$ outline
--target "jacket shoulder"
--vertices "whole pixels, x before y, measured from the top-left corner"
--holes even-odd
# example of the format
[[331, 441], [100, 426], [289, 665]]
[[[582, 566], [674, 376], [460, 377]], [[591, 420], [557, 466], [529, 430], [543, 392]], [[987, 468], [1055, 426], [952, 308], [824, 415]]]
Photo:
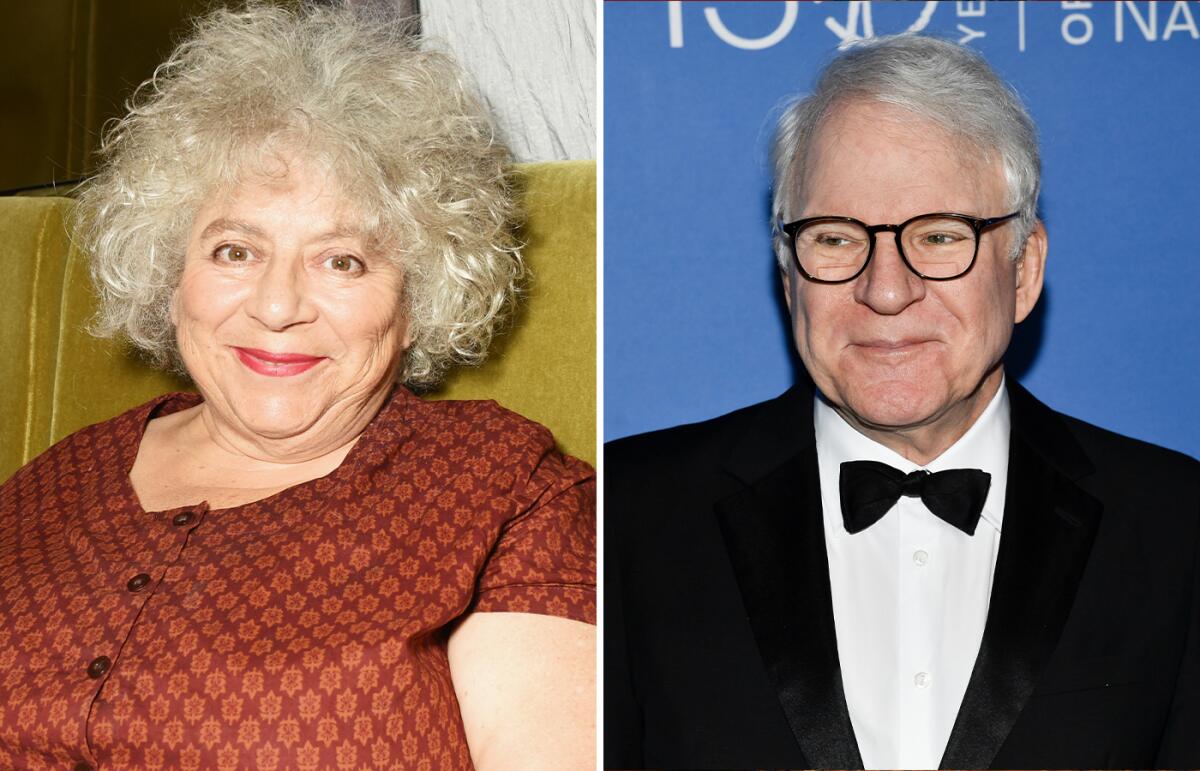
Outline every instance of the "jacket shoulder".
[[764, 402], [745, 407], [717, 417], [698, 422], [638, 434], [607, 442], [604, 448], [606, 463], [640, 466], [658, 460], [687, 458], [694, 461], [707, 458], [713, 462], [719, 461], [722, 449], [731, 438], [741, 435], [749, 425], [753, 424], [755, 416], [765, 411], [770, 402]]
[[672, 469], [686, 470], [691, 476], [716, 471], [728, 462], [735, 466], [748, 455], [753, 456], [753, 465], [769, 467], [776, 456], [782, 458], [794, 452], [798, 444], [812, 439], [811, 391], [797, 386], [775, 398], [747, 406], [711, 419], [631, 436], [611, 441], [605, 444], [606, 474], [617, 476], [667, 473]]
[[1084, 449], [1095, 466], [1098, 475], [1110, 477], [1136, 476], [1140, 485], [1168, 486], [1177, 489], [1189, 489], [1200, 496], [1200, 462], [1184, 453], [1120, 434], [1073, 417], [1059, 413], [1069, 432]]

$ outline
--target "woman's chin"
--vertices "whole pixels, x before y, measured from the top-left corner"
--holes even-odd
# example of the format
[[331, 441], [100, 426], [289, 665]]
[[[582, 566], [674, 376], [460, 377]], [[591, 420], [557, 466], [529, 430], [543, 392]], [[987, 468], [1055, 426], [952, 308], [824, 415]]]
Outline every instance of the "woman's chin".
[[244, 394], [224, 401], [231, 414], [221, 415], [219, 409], [216, 418], [253, 437], [268, 440], [284, 440], [302, 436], [313, 428], [328, 410], [322, 403], [312, 398], [312, 393], [273, 393], [269, 394]]
[[273, 445], [272, 455], [290, 449], [307, 455], [320, 449], [331, 450], [353, 440], [378, 409], [392, 384], [383, 372], [356, 373], [356, 378], [331, 377], [336, 373], [319, 366], [310, 373], [294, 378], [266, 378], [240, 371], [233, 376], [194, 378], [205, 400], [210, 419], [219, 433], [231, 437], [238, 436], [263, 450], [265, 445]]

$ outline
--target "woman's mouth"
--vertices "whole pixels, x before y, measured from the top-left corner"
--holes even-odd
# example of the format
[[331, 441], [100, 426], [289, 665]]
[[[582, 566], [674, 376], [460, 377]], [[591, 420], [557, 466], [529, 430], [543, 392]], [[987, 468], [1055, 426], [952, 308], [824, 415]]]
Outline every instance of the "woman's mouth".
[[314, 367], [326, 358], [297, 353], [283, 352], [273, 352], [250, 348], [246, 348], [234, 346], [234, 350], [242, 363], [251, 370], [262, 375], [274, 377], [284, 377], [298, 375]]

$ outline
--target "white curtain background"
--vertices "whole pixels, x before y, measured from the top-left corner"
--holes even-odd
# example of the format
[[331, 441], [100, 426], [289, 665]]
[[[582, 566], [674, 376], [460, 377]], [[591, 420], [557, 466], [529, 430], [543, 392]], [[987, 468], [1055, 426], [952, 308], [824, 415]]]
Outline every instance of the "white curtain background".
[[[594, 158], [596, 154], [596, 0], [418, 0], [422, 29], [428, 44], [449, 49], [474, 79], [496, 118], [502, 137], [519, 162]], [[409, 5], [412, 0], [396, 0], [397, 5]]]

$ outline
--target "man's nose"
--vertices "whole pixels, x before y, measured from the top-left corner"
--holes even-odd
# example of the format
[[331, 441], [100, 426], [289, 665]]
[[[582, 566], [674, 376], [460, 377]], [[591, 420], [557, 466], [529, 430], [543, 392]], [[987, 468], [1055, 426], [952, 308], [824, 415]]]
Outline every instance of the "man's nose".
[[299, 323], [311, 322], [316, 317], [309, 293], [308, 282], [304, 273], [301, 260], [271, 258], [260, 274], [247, 301], [247, 314], [272, 331], [281, 331]]
[[908, 268], [900, 254], [894, 235], [886, 232], [877, 235], [874, 252], [866, 269], [855, 281], [854, 294], [856, 301], [867, 306], [879, 315], [896, 315], [912, 304], [920, 301], [925, 295], [925, 282]]

